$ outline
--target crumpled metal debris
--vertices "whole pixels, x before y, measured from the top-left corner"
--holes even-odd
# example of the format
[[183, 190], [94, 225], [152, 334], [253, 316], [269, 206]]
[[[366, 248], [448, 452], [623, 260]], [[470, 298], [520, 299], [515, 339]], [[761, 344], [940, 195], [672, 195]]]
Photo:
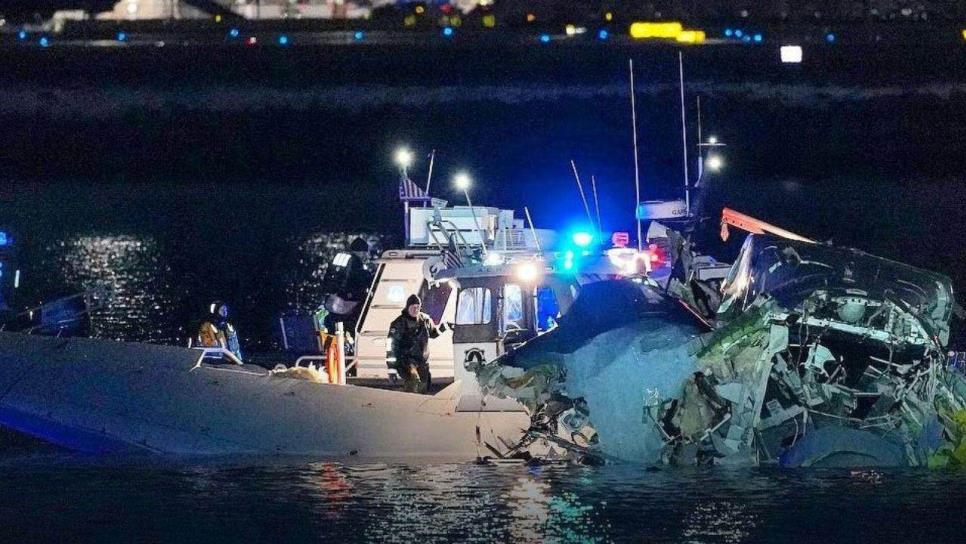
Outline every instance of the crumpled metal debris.
[[[720, 299], [711, 296], [681, 267], [684, 276], [667, 284], [666, 290], [627, 282], [601, 282], [588, 293], [582, 292], [558, 328], [478, 370], [485, 392], [518, 399], [532, 411], [533, 427], [521, 444], [508, 446], [508, 455], [540, 455], [541, 448], [582, 461], [615, 459], [665, 464], [774, 464], [791, 467], [840, 466], [931, 466], [966, 465], [966, 376], [951, 364], [946, 348], [954, 305], [951, 284], [947, 277], [849, 249], [751, 234], [720, 290]], [[691, 325], [688, 356], [676, 362], [684, 378], [674, 387], [656, 384], [669, 375], [653, 357], [682, 342], [681, 338], [647, 336], [649, 328], [633, 327], [663, 312], [660, 323], [689, 327], [668, 313], [673, 305], [684, 305], [714, 330], [703, 335]], [[611, 378], [616, 398], [635, 387], [639, 398], [618, 408], [600, 397], [574, 396], [574, 390], [590, 391], [573, 376], [597, 370]], [[627, 363], [627, 351], [581, 349], [606, 337], [610, 345], [617, 329], [630, 349], [643, 337], [649, 344], [636, 350], [638, 366]], [[596, 308], [608, 312], [608, 321], [600, 328], [579, 307], [607, 303], [609, 292], [626, 301], [614, 307]], [[651, 448], [628, 448], [627, 439], [648, 441], [658, 437], [659, 455]], [[626, 381], [614, 374], [613, 359], [623, 360]], [[622, 409], [640, 414], [639, 423], [629, 424]], [[617, 417], [628, 432], [622, 434], [607, 425]], [[589, 353], [588, 360], [574, 361], [574, 354]]]

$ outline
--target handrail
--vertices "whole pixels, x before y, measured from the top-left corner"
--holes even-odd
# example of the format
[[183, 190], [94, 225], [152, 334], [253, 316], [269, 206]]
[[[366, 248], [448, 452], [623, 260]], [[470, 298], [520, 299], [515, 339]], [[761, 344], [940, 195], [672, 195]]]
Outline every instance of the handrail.
[[[75, 318], [67, 319], [45, 324], [41, 323], [20, 331], [29, 335], [31, 335], [40, 330], [51, 329], [56, 328], [57, 334], [58, 337], [68, 325], [80, 321], [82, 316], [90, 314], [90, 312], [85, 310], [85, 311], [77, 313]], [[1, 327], [0, 330], [4, 330]]]
[[[427, 222], [428, 232], [437, 248], [442, 250], [449, 246], [451, 236], [455, 239], [453, 243], [457, 251], [462, 252], [462, 248], [473, 248], [474, 246], [467, 242], [458, 226], [450, 220], [440, 220]], [[442, 244], [437, 237], [437, 232], [439, 232], [446, 236], [446, 245]], [[481, 245], [485, 250], [486, 241], [481, 235]], [[436, 227], [438, 231], [434, 229], [430, 227]]]
[[[295, 359], [297, 360], [293, 363], [295, 367], [301, 366], [302, 361], [326, 361], [327, 357], [324, 355], [305, 355]], [[352, 361], [346, 365], [346, 371], [352, 368], [356, 365], [356, 356], [351, 357]], [[347, 359], [349, 358], [347, 355]]]
[[305, 355], [296, 359], [294, 363], [294, 367], [299, 367], [303, 361], [326, 361], [327, 357], [324, 355]]
[[51, 301], [27, 308], [7, 318], [0, 326], [0, 331], [5, 331], [10, 324], [22, 318], [33, 321], [36, 313], [43, 315], [44, 309], [76, 299], [84, 299], [84, 308], [64, 319], [51, 323], [41, 323], [33, 324], [27, 323], [28, 327], [18, 332], [33, 334], [39, 330], [58, 327], [58, 335], [67, 325], [81, 320], [84, 316], [88, 316], [95, 310], [99, 310], [104, 302], [98, 300], [99, 295], [106, 299], [110, 294], [106, 287], [99, 286], [81, 292], [55, 299]]
[[199, 347], [201, 346], [189, 348], [203, 352], [199, 360], [199, 365], [202, 359], [210, 358], [211, 359], [220, 357], [228, 360], [238, 365], [244, 365], [244, 363], [231, 351], [221, 347]]

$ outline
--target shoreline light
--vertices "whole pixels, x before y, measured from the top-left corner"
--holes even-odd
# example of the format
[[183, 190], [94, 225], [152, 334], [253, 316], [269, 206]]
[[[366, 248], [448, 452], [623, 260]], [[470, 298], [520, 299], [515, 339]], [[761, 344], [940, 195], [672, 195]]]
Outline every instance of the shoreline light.
[[630, 28], [630, 33], [631, 37], [640, 39], [653, 38], [676, 39], [679, 34], [683, 31], [683, 25], [679, 22], [634, 22]]
[[699, 30], [682, 30], [675, 38], [676, 41], [680, 43], [695, 44], [700, 44], [706, 42], [706, 32]]
[[782, 63], [801, 63], [803, 58], [803, 51], [801, 46], [795, 45], [786, 45], [780, 47], [780, 57]]

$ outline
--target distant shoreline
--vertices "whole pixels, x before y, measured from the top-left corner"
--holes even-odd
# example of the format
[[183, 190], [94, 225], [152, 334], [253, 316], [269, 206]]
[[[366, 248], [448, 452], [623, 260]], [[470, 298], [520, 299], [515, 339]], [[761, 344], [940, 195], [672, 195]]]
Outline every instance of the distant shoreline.
[[[540, 43], [542, 36], [551, 43], [572, 45], [604, 42], [620, 44], [677, 45], [673, 40], [634, 40], [628, 35], [629, 21], [592, 21], [552, 24], [502, 24], [494, 28], [485, 28], [478, 22], [467, 21], [457, 27], [445, 27], [433, 21], [422, 21], [414, 27], [404, 27], [398, 19], [350, 20], [300, 19], [250, 20], [223, 21], [182, 19], [172, 20], [111, 21], [99, 20], [64, 21], [62, 28], [9, 24], [0, 27], [0, 44], [29, 44], [42, 35], [63, 42], [114, 41], [128, 45], [151, 41], [203, 43], [222, 43], [243, 42], [254, 35], [260, 45], [295, 46], [309, 44], [344, 44], [375, 43], [405, 46], [440, 43], [451, 46], [498, 44], [510, 45]], [[745, 45], [751, 47], [789, 43], [834, 45], [857, 44], [897, 45], [913, 47], [928, 44], [966, 45], [966, 21], [844, 21], [796, 22], [740, 20], [687, 21], [686, 27], [705, 30], [708, 40], [701, 46], [718, 45]], [[759, 44], [742, 38], [760, 33], [762, 40]], [[276, 41], [281, 34], [290, 38], [281, 45]], [[567, 35], [566, 26], [570, 26], [579, 33]]]

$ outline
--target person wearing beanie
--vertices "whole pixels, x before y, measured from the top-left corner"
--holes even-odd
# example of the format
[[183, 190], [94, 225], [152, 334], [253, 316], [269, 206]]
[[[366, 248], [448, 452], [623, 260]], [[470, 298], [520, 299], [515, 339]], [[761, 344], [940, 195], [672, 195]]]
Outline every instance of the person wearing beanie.
[[428, 343], [430, 338], [437, 338], [444, 329], [437, 326], [429, 315], [421, 312], [421, 299], [414, 294], [407, 297], [406, 306], [390, 326], [389, 337], [391, 345], [391, 354], [394, 359], [389, 366], [396, 369], [404, 384], [404, 391], [416, 393], [427, 393], [431, 379], [429, 367], [429, 352]]

